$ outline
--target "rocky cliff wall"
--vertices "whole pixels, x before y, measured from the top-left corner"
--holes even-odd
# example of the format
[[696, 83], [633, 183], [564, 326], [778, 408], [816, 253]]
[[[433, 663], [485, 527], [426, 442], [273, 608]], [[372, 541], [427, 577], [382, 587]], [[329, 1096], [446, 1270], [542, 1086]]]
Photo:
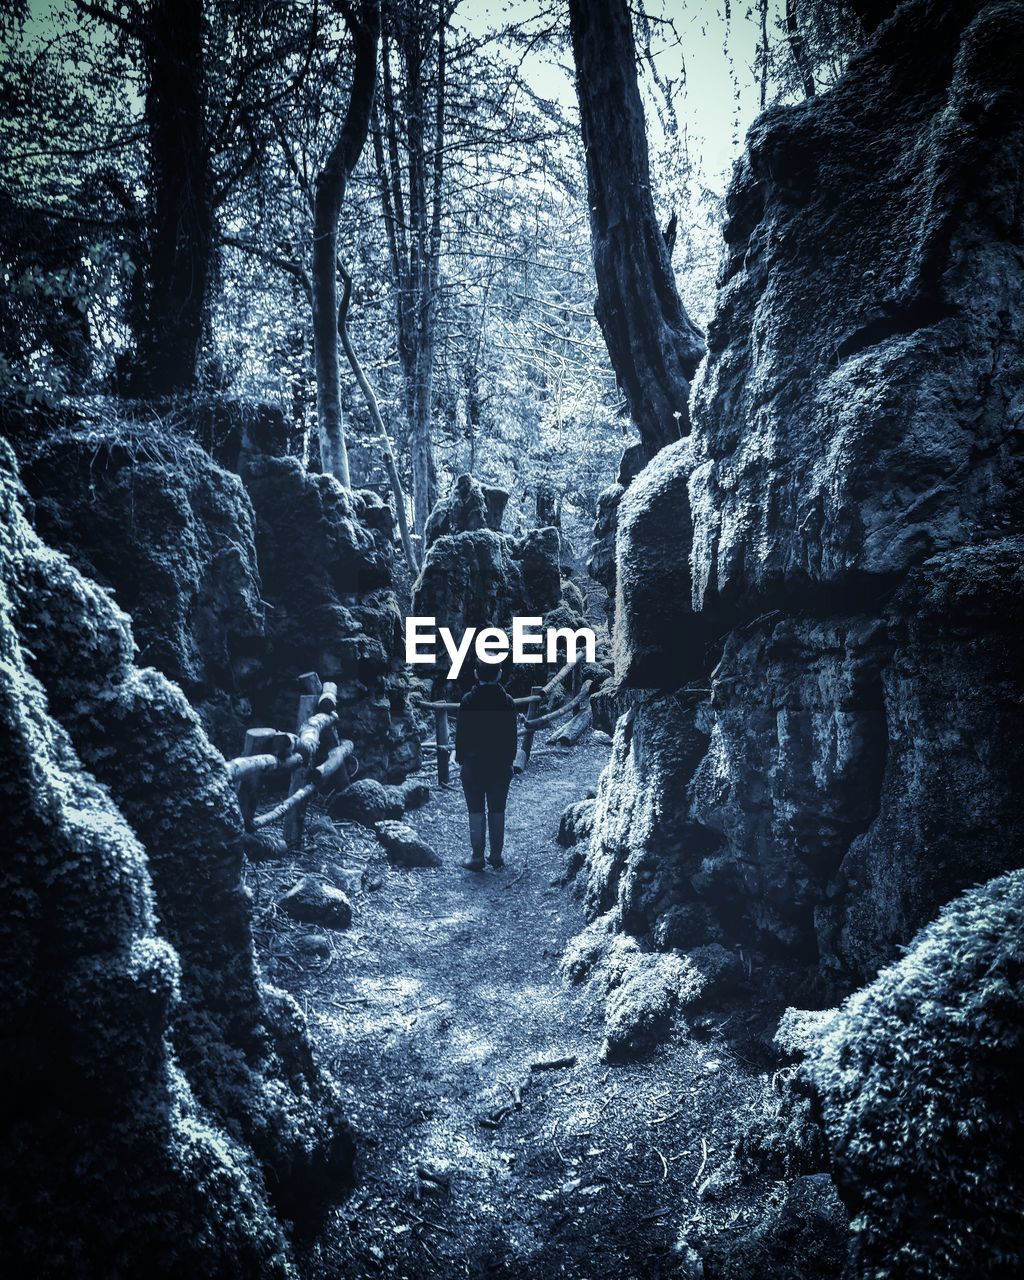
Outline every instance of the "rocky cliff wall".
[[[294, 729], [296, 675], [311, 670], [340, 683], [345, 735], [353, 739], [362, 768], [368, 775], [397, 781], [419, 765], [419, 742], [408, 708], [400, 614], [394, 591], [390, 508], [372, 493], [346, 492], [331, 478], [308, 473], [297, 459], [278, 455], [283, 429], [270, 408], [240, 416], [238, 404], [203, 401], [192, 410], [163, 405], [156, 424], [137, 406], [127, 406], [119, 416], [83, 417], [21, 446], [36, 526], [48, 541], [67, 553], [81, 571], [114, 591], [118, 604], [131, 615], [141, 663], [155, 667], [183, 689], [215, 745], [228, 757], [240, 753], [246, 726], [262, 723]], [[189, 429], [215, 447], [223, 465], [186, 433]]]
[[283, 1175], [279, 1191], [300, 1190], [302, 1175], [348, 1150], [333, 1091], [312, 1065], [300, 1012], [288, 998], [264, 986], [255, 967], [250, 938], [250, 905], [240, 881], [239, 821], [221, 763], [180, 692], [155, 672], [134, 668], [129, 622], [106, 594], [40, 541], [23, 517], [13, 455], [0, 445], [0, 782], [7, 839], [0, 918], [3, 1131], [0, 1212], [9, 1274], [43, 1276], [291, 1275], [288, 1250], [266, 1188]]
[[[342, 733], [354, 742], [362, 776], [397, 782], [420, 766], [420, 746], [417, 728], [408, 705], [409, 682], [405, 672], [402, 615], [393, 586], [394, 563], [393, 518], [389, 507], [373, 492], [345, 491], [332, 477], [308, 473], [298, 459], [257, 453], [242, 464], [242, 475], [255, 511], [255, 543], [267, 613], [267, 666], [280, 676], [312, 670], [338, 683]], [[296, 695], [293, 682], [279, 679], [258, 704], [265, 719], [276, 726], [293, 728]]]
[[[656, 458], [629, 488], [619, 510], [617, 670], [627, 682], [650, 689], [618, 728], [613, 761], [601, 783], [586, 888], [595, 910], [613, 908], [634, 932], [670, 937], [669, 903], [741, 939], [805, 958], [843, 986], [874, 973], [959, 889], [1020, 863], [1024, 818], [1014, 782], [1024, 764], [1021, 686], [1021, 424], [1024, 393], [1022, 202], [1024, 5], [1008, 2], [943, 4], [917, 0], [884, 22], [830, 93], [764, 114], [752, 128], [730, 192], [718, 305], [694, 393], [692, 437]], [[645, 815], [635, 832], [623, 816]]]

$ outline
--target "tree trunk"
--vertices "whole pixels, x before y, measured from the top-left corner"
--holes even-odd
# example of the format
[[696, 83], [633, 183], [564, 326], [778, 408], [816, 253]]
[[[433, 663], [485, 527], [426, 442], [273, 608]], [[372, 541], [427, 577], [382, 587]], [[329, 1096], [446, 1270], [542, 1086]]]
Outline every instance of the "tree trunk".
[[344, 291], [338, 315], [338, 331], [347, 359], [361, 389], [372, 421], [381, 436], [384, 448], [384, 459], [390, 482], [395, 503], [397, 523], [406, 560], [411, 575], [414, 579], [419, 573], [419, 565], [408, 524], [405, 495], [399, 474], [390, 436], [383, 419], [375, 392], [361, 365], [348, 332], [347, 318], [353, 283], [347, 273], [343, 273]]
[[346, 187], [367, 137], [375, 93], [377, 52], [380, 32], [380, 12], [377, 0], [364, 0], [357, 15], [350, 20], [355, 56], [352, 87], [343, 127], [315, 183], [313, 221], [312, 276], [312, 302], [315, 374], [322, 469], [347, 486], [351, 483], [342, 415], [338, 329], [337, 226]]
[[[446, 28], [449, 14], [444, 0], [412, 0], [403, 7], [391, 9], [383, 41], [381, 118], [375, 121], [374, 146], [394, 284], [399, 357], [402, 369], [408, 445], [410, 450], [415, 529], [421, 539], [438, 491], [433, 450], [432, 400], [438, 275], [441, 241], [441, 209], [446, 99]], [[404, 82], [396, 87], [392, 79], [391, 46], [395, 45]], [[430, 43], [435, 41], [436, 67], [432, 87], [427, 76]], [[432, 134], [425, 126], [432, 115]]]
[[665, 243], [657, 222], [651, 190], [644, 113], [637, 83], [635, 43], [627, 0], [569, 0], [570, 26], [576, 69], [576, 84], [586, 156], [593, 254], [598, 288], [597, 315], [621, 389], [649, 459], [666, 444], [689, 432], [688, 402], [689, 384], [704, 353], [703, 339], [681, 305]]
[[800, 30], [797, 4], [797, 0], [786, 0], [786, 13], [787, 37], [791, 53], [800, 76], [806, 98], [815, 96], [816, 90], [814, 79], [803, 36]]
[[146, 395], [164, 395], [194, 389], [205, 318], [214, 240], [211, 201], [210, 161], [206, 135], [202, 0], [154, 0], [149, 9], [143, 46], [147, 80], [145, 110], [151, 177], [151, 229], [148, 248], [148, 282], [139, 316], [137, 366], [131, 389]]

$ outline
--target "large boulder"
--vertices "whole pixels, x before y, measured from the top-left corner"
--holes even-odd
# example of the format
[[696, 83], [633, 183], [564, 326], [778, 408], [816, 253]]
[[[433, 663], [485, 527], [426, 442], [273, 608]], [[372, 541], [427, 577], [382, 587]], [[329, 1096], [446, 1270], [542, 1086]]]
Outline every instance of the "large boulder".
[[[307, 1127], [308, 1156], [328, 1145], [336, 1117], [330, 1093], [312, 1068], [298, 1009], [261, 985], [251, 960], [248, 908], [230, 845], [238, 824], [221, 763], [181, 695], [159, 677], [132, 667], [132, 631], [110, 597], [39, 540], [23, 516], [12, 455], [0, 444], [0, 769], [7, 848], [0, 877], [0, 959], [5, 977], [0, 996], [5, 1137], [0, 1158], [0, 1214], [8, 1270], [15, 1275], [292, 1275], [262, 1170], [249, 1143], [258, 1110], [277, 1134], [279, 1164], [263, 1142], [267, 1166], [286, 1175], [296, 1153], [293, 1119]], [[215, 986], [197, 975], [194, 941], [212, 946], [211, 966], [226, 965]], [[218, 1086], [216, 1076], [243, 1070], [244, 1091]], [[181, 892], [192, 896], [191, 921], [180, 911]], [[282, 1016], [291, 1019], [290, 1043], [278, 1037]], [[161, 936], [169, 919], [183, 950]], [[241, 1040], [228, 1049], [227, 1026], [233, 1021]], [[182, 889], [167, 894], [169, 863]]]
[[318, 876], [306, 875], [298, 881], [279, 899], [278, 906], [284, 913], [303, 923], [317, 924], [332, 929], [346, 929], [351, 925], [353, 913], [351, 904], [345, 892]]
[[251, 902], [243, 881], [242, 821], [223, 762], [181, 691], [155, 670], [134, 667], [131, 626], [109, 595], [81, 577], [65, 558], [36, 541], [25, 546], [12, 592], [16, 625], [31, 656], [32, 671], [46, 689], [49, 712], [66, 730], [80, 760], [105, 787], [145, 849], [161, 931], [178, 953], [182, 999], [172, 1023], [172, 1041], [195, 1094], [206, 1112], [241, 1138], [270, 1172], [276, 1201], [291, 1213], [309, 1209], [351, 1171], [353, 1142], [341, 1119], [338, 1093], [312, 1061], [301, 1012], [287, 995], [264, 984], [253, 951]]
[[428, 518], [425, 531], [425, 540], [428, 547], [441, 536], [486, 529], [497, 532], [501, 530], [504, 511], [510, 496], [505, 490], [478, 482], [468, 474], [458, 476], [450, 494], [439, 500]]
[[[657, 456], [618, 499], [617, 681], [652, 687], [618, 723], [612, 757], [600, 787], [586, 881], [591, 912], [617, 911], [623, 926], [651, 936], [674, 937], [680, 905], [688, 923], [709, 917], [714, 933], [769, 947], [822, 970], [840, 991], [874, 974], [952, 894], [1024, 858], [1024, 810], [1015, 781], [1024, 768], [1021, 630], [1021, 403], [1024, 396], [1024, 266], [1019, 188], [1024, 132], [1018, 65], [1024, 42], [1021, 5], [977, 0], [955, 5], [910, 0], [874, 33], [829, 94], [767, 112], [754, 124], [729, 197], [725, 260], [707, 359], [695, 383], [692, 437]], [[681, 680], [695, 692], [671, 694]]]
[[[493, 626], [509, 629], [514, 616], [539, 616], [550, 625], [586, 626], [586, 621], [563, 601], [559, 535], [556, 528], [532, 529], [520, 538], [486, 529], [440, 535], [429, 548], [413, 592], [412, 614], [436, 619], [437, 626], [447, 626], [458, 639], [466, 628]], [[513, 674], [524, 690], [534, 683], [543, 683], [548, 669], [545, 664], [519, 668]], [[437, 663], [418, 668], [443, 682], [450, 662], [439, 642]], [[469, 661], [464, 676], [471, 677], [473, 663]]]
[[829, 588], [882, 587], [928, 557], [1019, 528], [1020, 444], [1013, 427], [1024, 382], [1024, 307], [1021, 302], [1020, 205], [1015, 199], [1024, 123], [1018, 71], [1024, 27], [1019, 4], [997, 0], [911, 1], [854, 58], [832, 93], [763, 114], [749, 132], [746, 152], [728, 199], [727, 252], [706, 363], [694, 386], [693, 476], [694, 604], [703, 609], [759, 600], [773, 590], [820, 600]]
[[209, 737], [227, 754], [237, 754], [262, 672], [264, 608], [256, 556], [252, 507], [239, 478], [218, 466], [202, 448], [163, 422], [158, 429], [141, 422], [85, 421], [54, 432], [24, 449], [23, 480], [33, 497], [36, 528], [49, 543], [64, 551], [82, 573], [112, 590], [120, 607], [131, 615], [141, 660], [179, 684], [199, 713]]
[[834, 1017], [790, 1019], [798, 1030], [794, 1046], [807, 1055], [802, 1071], [815, 1089], [834, 1178], [853, 1219], [851, 1274], [911, 1277], [1007, 1277], [1020, 1274], [1024, 1261], [1024, 1171], [1018, 1155], [1024, 1108], [1019, 1078], [1024, 1046], [1024, 872], [1018, 870], [964, 894], [918, 935], [904, 957], [847, 1000]]
[[385, 850], [390, 863], [404, 868], [437, 867], [441, 865], [441, 858], [416, 832], [413, 828], [404, 823], [389, 820], [380, 822], [375, 827], [376, 834]]
[[267, 665], [278, 677], [269, 697], [260, 704], [261, 714], [277, 727], [292, 729], [296, 711], [291, 679], [307, 670], [338, 683], [342, 734], [353, 741], [362, 774], [394, 782], [420, 766], [419, 734], [408, 706], [408, 685], [402, 666], [404, 643], [401, 612], [391, 583], [394, 558], [392, 510], [373, 492], [345, 490], [332, 476], [310, 474], [297, 458], [255, 454], [246, 459], [242, 475], [256, 514], [255, 536], [264, 599], [267, 603]]

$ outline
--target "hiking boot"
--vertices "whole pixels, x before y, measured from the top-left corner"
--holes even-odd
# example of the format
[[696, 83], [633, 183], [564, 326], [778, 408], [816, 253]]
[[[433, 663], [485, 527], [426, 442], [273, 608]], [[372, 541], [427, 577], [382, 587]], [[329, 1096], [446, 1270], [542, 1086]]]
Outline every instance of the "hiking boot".
[[487, 861], [494, 870], [503, 870], [506, 864], [501, 854], [500, 853], [495, 855], [489, 855]]
[[476, 872], [482, 872], [486, 869], [483, 859], [472, 858], [462, 863], [463, 868], [469, 871]]

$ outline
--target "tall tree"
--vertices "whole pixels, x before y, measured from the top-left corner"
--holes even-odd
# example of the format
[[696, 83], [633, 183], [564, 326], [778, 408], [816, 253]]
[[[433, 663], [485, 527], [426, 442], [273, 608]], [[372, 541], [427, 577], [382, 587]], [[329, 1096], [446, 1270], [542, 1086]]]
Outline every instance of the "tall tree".
[[[433, 382], [441, 241], [446, 109], [446, 32], [454, 6], [447, 0], [394, 0], [388, 6], [382, 48], [382, 107], [374, 127], [374, 151], [388, 237], [411, 461], [415, 530], [422, 539], [437, 492], [432, 433]], [[400, 78], [396, 85], [395, 60]]]
[[598, 289], [597, 315], [619, 383], [648, 458], [672, 440], [689, 433], [688, 405], [689, 385], [705, 350], [702, 336], [685, 311], [675, 285], [665, 238], [658, 226], [652, 195], [644, 112], [637, 81], [635, 43], [628, 0], [569, 0], [570, 26], [586, 162], [593, 256]]
[[[148, 149], [149, 184], [143, 214], [148, 232], [142, 238], [144, 269], [132, 288], [131, 316], [137, 344], [128, 387], [135, 394], [161, 395], [190, 390], [195, 386], [214, 248], [211, 167], [206, 125], [206, 92], [203, 0], [128, 0], [115, 8], [88, 0], [76, 0], [79, 11], [110, 26], [136, 46], [144, 78], [144, 118]], [[129, 206], [133, 198], [125, 188], [122, 201]]]
[[379, 0], [362, 0], [358, 7], [342, 6], [354, 42], [354, 67], [349, 101], [342, 127], [315, 182], [313, 206], [312, 289], [314, 355], [322, 467], [347, 487], [350, 483], [349, 462], [342, 418], [339, 345], [338, 222], [346, 188], [367, 138], [375, 94], [380, 26]]

